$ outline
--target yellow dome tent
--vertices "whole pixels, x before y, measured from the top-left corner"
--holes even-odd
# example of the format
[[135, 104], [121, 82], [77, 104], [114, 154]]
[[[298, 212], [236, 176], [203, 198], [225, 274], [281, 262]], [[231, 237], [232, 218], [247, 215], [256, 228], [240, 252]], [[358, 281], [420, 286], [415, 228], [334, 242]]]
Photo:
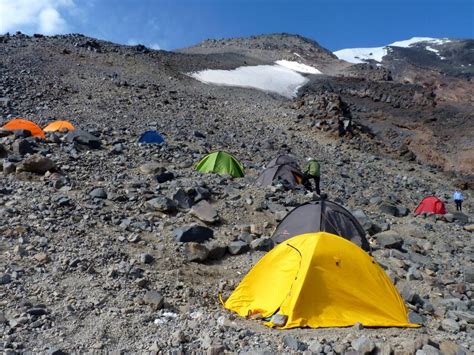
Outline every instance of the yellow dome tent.
[[382, 327], [419, 327], [408, 322], [405, 304], [391, 281], [382, 269], [366, 252], [346, 239], [324, 232], [299, 235], [286, 240], [268, 253], [252, 268], [229, 298], [224, 303], [224, 307], [244, 317], [252, 316], [266, 318], [279, 315], [287, 319], [285, 324], [273, 324], [274, 317], [265, 323], [267, 326], [285, 329], [299, 327], [342, 327], [351, 326], [359, 322], [365, 326]]
[[71, 131], [75, 129], [75, 127], [68, 121], [56, 121], [49, 123], [44, 129], [45, 132], [50, 132], [61, 131], [59, 132], [67, 131]]

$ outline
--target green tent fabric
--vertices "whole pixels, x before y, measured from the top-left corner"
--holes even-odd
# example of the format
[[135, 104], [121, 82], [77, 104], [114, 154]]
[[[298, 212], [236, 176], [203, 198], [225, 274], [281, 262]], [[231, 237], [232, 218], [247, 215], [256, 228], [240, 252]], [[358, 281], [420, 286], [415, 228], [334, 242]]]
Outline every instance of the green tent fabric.
[[244, 177], [244, 168], [242, 164], [234, 157], [228, 153], [223, 151], [219, 151], [206, 155], [196, 166], [196, 170], [207, 173], [212, 172], [217, 173], [223, 175], [227, 174], [236, 177]]

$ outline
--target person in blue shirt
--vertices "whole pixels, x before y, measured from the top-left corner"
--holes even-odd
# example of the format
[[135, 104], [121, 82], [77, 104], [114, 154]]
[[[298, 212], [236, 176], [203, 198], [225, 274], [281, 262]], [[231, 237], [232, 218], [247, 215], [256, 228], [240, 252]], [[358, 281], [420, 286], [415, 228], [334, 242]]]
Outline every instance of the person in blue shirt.
[[455, 190], [455, 191], [453, 194], [453, 198], [456, 205], [456, 211], [462, 211], [462, 203], [464, 199], [463, 195], [459, 190]]

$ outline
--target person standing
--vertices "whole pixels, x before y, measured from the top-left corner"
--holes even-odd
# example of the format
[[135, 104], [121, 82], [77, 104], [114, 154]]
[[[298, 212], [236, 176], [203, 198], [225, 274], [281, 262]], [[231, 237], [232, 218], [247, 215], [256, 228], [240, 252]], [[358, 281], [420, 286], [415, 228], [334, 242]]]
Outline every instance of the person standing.
[[464, 199], [464, 197], [462, 193], [458, 190], [456, 189], [454, 192], [453, 197], [456, 207], [456, 211], [462, 211], [462, 203]]
[[313, 190], [312, 185], [310, 180], [313, 179], [314, 181], [315, 187], [314, 192], [315, 190], [318, 195], [322, 194], [320, 192], [320, 165], [318, 161], [315, 159], [311, 157], [307, 158], [307, 164], [303, 172], [304, 174], [304, 186], [308, 187], [312, 192]]

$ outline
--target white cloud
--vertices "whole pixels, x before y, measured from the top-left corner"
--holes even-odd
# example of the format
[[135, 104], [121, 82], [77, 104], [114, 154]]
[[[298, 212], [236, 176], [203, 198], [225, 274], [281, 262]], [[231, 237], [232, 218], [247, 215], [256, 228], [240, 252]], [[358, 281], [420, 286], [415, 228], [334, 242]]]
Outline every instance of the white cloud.
[[75, 5], [73, 0], [0, 0], [0, 34], [8, 32], [22, 31], [25, 32], [36, 32], [49, 35], [54, 34], [63, 33], [67, 31], [67, 22], [61, 14], [62, 11], [70, 11], [74, 9]]

